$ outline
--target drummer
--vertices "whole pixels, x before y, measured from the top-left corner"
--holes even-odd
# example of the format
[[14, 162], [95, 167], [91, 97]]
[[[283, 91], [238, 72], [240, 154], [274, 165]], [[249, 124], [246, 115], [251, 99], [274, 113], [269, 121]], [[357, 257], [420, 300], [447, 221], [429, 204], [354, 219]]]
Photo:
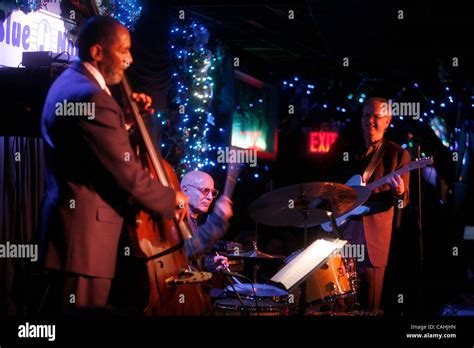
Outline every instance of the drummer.
[[[212, 212], [208, 214], [209, 208], [213, 201], [217, 196], [219, 192], [214, 187], [214, 179], [208, 174], [201, 171], [192, 171], [185, 174], [181, 182], [181, 190], [189, 197], [190, 221], [190, 226], [192, 230], [192, 238], [186, 240], [186, 249], [188, 257], [193, 264], [199, 269], [203, 270], [201, 257], [205, 254], [210, 251], [217, 241], [223, 237], [229, 228], [229, 219], [233, 216], [232, 202], [229, 198], [222, 196], [216, 201]], [[218, 270], [223, 265], [228, 267], [228, 259], [223, 256], [215, 256], [214, 263], [218, 265]]]

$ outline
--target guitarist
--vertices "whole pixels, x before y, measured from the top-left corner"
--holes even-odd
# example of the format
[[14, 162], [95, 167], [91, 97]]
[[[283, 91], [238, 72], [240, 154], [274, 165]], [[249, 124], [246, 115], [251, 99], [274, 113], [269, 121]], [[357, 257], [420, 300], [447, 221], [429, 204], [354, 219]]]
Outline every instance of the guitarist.
[[[395, 207], [400, 208], [405, 207], [409, 199], [409, 171], [401, 176], [394, 175], [389, 178], [389, 183], [374, 189], [366, 204], [368, 210], [364, 216], [353, 218], [349, 222], [343, 232], [343, 237], [353, 244], [364, 245], [365, 252], [364, 261], [357, 263], [357, 270], [362, 282], [361, 290], [366, 286], [367, 296], [362, 292], [360, 300], [364, 303], [369, 311], [375, 312], [379, 311], [385, 270], [387, 264], [392, 232], [392, 227]], [[350, 152], [353, 160], [348, 162], [353, 174], [361, 174], [366, 184], [387, 175], [408, 164], [410, 160], [408, 152], [395, 143], [384, 138], [385, 133], [390, 124], [392, 116], [389, 109], [389, 104], [387, 100], [382, 98], [369, 98], [364, 105], [361, 123], [363, 134], [363, 142], [355, 152]]]

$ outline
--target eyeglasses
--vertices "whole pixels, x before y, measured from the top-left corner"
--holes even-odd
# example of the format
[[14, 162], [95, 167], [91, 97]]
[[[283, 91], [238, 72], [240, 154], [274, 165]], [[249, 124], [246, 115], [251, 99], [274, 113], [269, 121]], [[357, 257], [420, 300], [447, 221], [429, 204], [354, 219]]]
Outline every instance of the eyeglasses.
[[195, 188], [200, 191], [203, 196], [206, 197], [211, 193], [213, 198], [214, 198], [218, 195], [219, 191], [217, 189], [205, 188], [199, 187], [192, 185], [188, 185], [190, 184], [184, 186], [190, 186], [194, 188]]
[[365, 118], [369, 118], [369, 119], [373, 116], [375, 120], [379, 120], [384, 118], [388, 116], [377, 115], [379, 114], [377, 114], [363, 113], [363, 117]]

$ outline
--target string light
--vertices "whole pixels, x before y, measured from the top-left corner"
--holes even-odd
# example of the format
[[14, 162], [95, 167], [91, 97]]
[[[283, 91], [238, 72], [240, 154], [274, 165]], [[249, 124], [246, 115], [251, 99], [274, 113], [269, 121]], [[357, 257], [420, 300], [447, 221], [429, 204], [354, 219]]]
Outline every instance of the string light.
[[43, 2], [42, 0], [16, 0], [14, 1], [6, 1], [7, 6], [9, 6], [9, 10], [11, 11], [15, 9], [21, 10], [22, 12], [27, 13], [40, 10], [40, 9], [44, 7]]
[[[212, 145], [209, 139], [216, 125], [216, 120], [211, 108], [211, 104], [214, 96], [214, 81], [213, 72], [219, 56], [211, 51], [208, 44], [209, 34], [205, 26], [197, 22], [186, 23], [175, 23], [170, 30], [170, 48], [174, 55], [174, 71], [172, 75], [173, 90], [174, 92], [173, 101], [176, 106], [175, 116], [168, 126], [168, 133], [173, 133], [173, 128], [177, 130], [171, 140], [174, 145], [178, 144], [179, 149], [175, 153], [174, 163], [178, 174], [182, 176], [188, 171], [208, 167], [216, 167], [216, 158], [217, 154], [216, 147]], [[217, 128], [219, 134], [224, 133], [224, 128]]]
[[131, 31], [133, 31], [136, 23], [140, 17], [142, 10], [142, 8], [136, 0], [116, 0], [111, 2], [110, 14]]

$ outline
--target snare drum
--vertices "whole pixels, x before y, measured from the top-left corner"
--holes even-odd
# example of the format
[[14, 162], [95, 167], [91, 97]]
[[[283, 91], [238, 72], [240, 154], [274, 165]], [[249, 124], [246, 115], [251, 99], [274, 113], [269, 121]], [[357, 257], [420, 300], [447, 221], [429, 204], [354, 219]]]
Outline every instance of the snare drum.
[[[254, 299], [250, 299], [242, 298], [242, 301], [249, 312], [251, 316], [280, 316], [287, 315], [288, 311], [288, 307], [284, 304], [269, 300], [260, 299], [257, 301], [258, 307], [258, 312], [257, 309], [256, 304]], [[215, 315], [228, 316], [235, 316], [246, 315], [245, 310], [240, 301], [236, 298], [223, 298], [215, 301], [214, 305], [215, 311]]]
[[314, 303], [328, 301], [332, 301], [338, 298], [345, 297], [353, 294], [353, 290], [349, 275], [346, 271], [345, 262], [340, 253], [337, 253], [330, 256], [327, 261], [312, 274], [310, 276], [307, 280], [306, 294], [307, 302]]
[[[247, 284], [235, 284], [233, 289], [231, 285], [227, 287], [223, 298], [217, 299], [214, 303], [215, 315], [245, 315], [245, 308], [251, 315], [272, 316], [289, 315], [289, 295], [287, 291], [271, 285], [265, 284]], [[235, 292], [239, 294], [244, 305], [238, 299]], [[255, 302], [255, 294], [257, 299]]]

